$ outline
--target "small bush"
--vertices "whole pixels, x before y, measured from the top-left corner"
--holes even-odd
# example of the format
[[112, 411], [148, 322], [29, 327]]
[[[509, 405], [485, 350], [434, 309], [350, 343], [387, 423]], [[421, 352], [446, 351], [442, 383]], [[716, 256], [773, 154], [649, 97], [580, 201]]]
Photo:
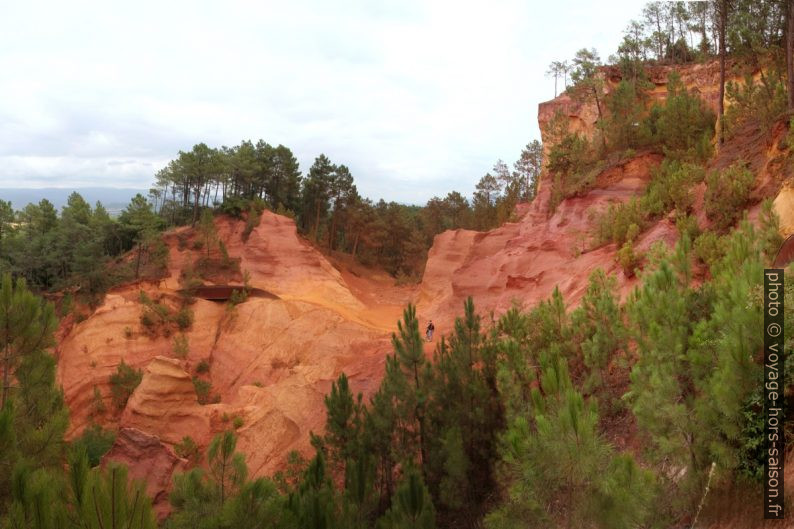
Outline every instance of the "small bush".
[[769, 263], [773, 262], [783, 242], [783, 239], [780, 233], [780, 220], [774, 209], [774, 203], [769, 197], [763, 201], [759, 217], [759, 238], [763, 241], [762, 248]]
[[195, 301], [195, 290], [203, 284], [203, 283], [196, 273], [194, 266], [189, 263], [181, 270], [179, 281], [182, 290], [181, 295], [184, 303], [191, 304]]
[[241, 219], [245, 210], [249, 207], [249, 201], [241, 197], [227, 197], [219, 207], [220, 212], [229, 216], [239, 219]]
[[695, 241], [700, 232], [697, 220], [694, 216], [688, 215], [679, 217], [676, 221], [676, 226], [681, 238], [687, 237], [691, 241]]
[[638, 255], [634, 251], [632, 242], [627, 241], [617, 253], [617, 259], [619, 264], [623, 270], [625, 276], [630, 278], [634, 276], [640, 260]]
[[189, 350], [189, 345], [187, 337], [183, 333], [174, 337], [173, 344], [173, 352], [176, 357], [184, 359], [188, 356]]
[[192, 380], [199, 404], [208, 404], [210, 401], [210, 395], [212, 387], [210, 382], [204, 380], [194, 376]]
[[144, 291], [140, 289], [138, 299], [139, 297], [139, 303], [140, 303], [147, 306], [152, 304], [153, 303], [151, 299], [148, 294]]
[[739, 163], [735, 163], [723, 171], [713, 171], [708, 175], [704, 206], [707, 217], [714, 223], [714, 227], [719, 231], [725, 231], [734, 225], [741, 216], [744, 207], [747, 203], [755, 181], [754, 176], [747, 167]]
[[234, 417], [232, 424], [233, 424], [234, 429], [237, 429], [241, 428], [244, 424], [244, 422], [243, 418], [238, 415]]
[[179, 457], [186, 459], [194, 466], [200, 462], [201, 458], [201, 453], [195, 441], [189, 436], [184, 436], [181, 441], [174, 446], [174, 450]]
[[552, 119], [549, 125], [553, 139], [553, 146], [549, 152], [548, 167], [551, 177], [551, 190], [550, 211], [554, 211], [561, 201], [568, 197], [582, 194], [589, 190], [595, 182], [595, 178], [603, 167], [603, 162], [600, 161], [590, 143], [583, 135], [569, 132], [567, 116], [558, 112]]
[[725, 112], [725, 125], [726, 137], [731, 138], [743, 124], [751, 120], [756, 121], [764, 128], [768, 129], [786, 110], [786, 94], [785, 81], [780, 72], [772, 68], [762, 72], [759, 82], [755, 81], [752, 74], [746, 74], [743, 84], [730, 81], [726, 84], [725, 91], [726, 98], [729, 102]]
[[71, 450], [77, 453], [84, 450], [88, 458], [88, 461], [91, 467], [95, 467], [100, 463], [102, 456], [108, 452], [113, 445], [116, 435], [113, 431], [104, 429], [97, 424], [93, 424], [86, 428], [80, 436], [72, 442]]
[[192, 311], [187, 307], [182, 307], [177, 313], [174, 318], [174, 320], [177, 324], [178, 328], [182, 331], [188, 330], [192, 326], [194, 319], [194, 315]]
[[[616, 205], [610, 205], [609, 209], [599, 218], [597, 226], [598, 234], [598, 238], [601, 243], [613, 241], [620, 245], [630, 239], [633, 239], [647, 227], [648, 222], [646, 216], [646, 212], [640, 200], [633, 198], [630, 201]], [[632, 230], [631, 235], [628, 230]]]
[[284, 206], [283, 204], [279, 203], [278, 207], [276, 208], [275, 213], [287, 217], [291, 219], [296, 219], [296, 215], [294, 211]]
[[129, 340], [133, 338], [133, 331], [131, 327], [127, 326], [124, 329], [124, 337]]
[[204, 242], [199, 239], [196, 239], [192, 244], [192, 249], [195, 250], [202, 250], [204, 246]]
[[93, 389], [92, 400], [92, 408], [93, 408], [91, 413], [92, 417], [102, 416], [106, 412], [106, 407], [100, 391], [96, 385]]
[[152, 315], [147, 311], [146, 311], [141, 314], [140, 321], [142, 325], [148, 329], [153, 329], [156, 323]]
[[209, 364], [207, 360], [201, 360], [197, 365], [195, 369], [196, 373], [203, 374], [209, 372], [209, 368], [210, 368]]
[[242, 233], [242, 239], [245, 243], [248, 239], [253, 230], [260, 224], [261, 218], [261, 211], [258, 212], [255, 207], [251, 205], [248, 210], [246, 218], [246, 222], [245, 227]]
[[128, 365], [122, 360], [117, 369], [116, 373], [112, 374], [109, 379], [111, 390], [112, 400], [118, 410], [123, 409], [126, 405], [129, 398], [135, 389], [140, 384], [143, 375], [142, 370], [133, 368]]
[[228, 303], [233, 307], [242, 303], [246, 301], [248, 297], [248, 293], [247, 289], [243, 288], [241, 289], [234, 289], [231, 294], [229, 298]]
[[695, 184], [703, 180], [705, 175], [702, 168], [692, 164], [682, 163], [675, 161], [665, 160], [659, 167], [652, 172], [652, 180], [647, 189], [643, 198], [643, 206], [650, 216], [658, 218], [675, 209], [677, 216], [685, 215], [690, 211], [694, 201], [691, 188]]
[[701, 262], [705, 264], [711, 269], [715, 263], [717, 263], [723, 254], [722, 243], [721, 239], [717, 234], [712, 231], [705, 231], [694, 240], [693, 250], [695, 255]]
[[[597, 222], [597, 238], [600, 243], [614, 242], [621, 246], [626, 242], [634, 239], [647, 228], [652, 221], [661, 217], [674, 210], [678, 218], [687, 216], [692, 207], [694, 200], [691, 187], [704, 179], [704, 171], [701, 167], [687, 163], [666, 160], [652, 172], [652, 179], [642, 197], [632, 199], [626, 202], [610, 206]], [[691, 221], [684, 221], [689, 223], [687, 228], [693, 228]]]

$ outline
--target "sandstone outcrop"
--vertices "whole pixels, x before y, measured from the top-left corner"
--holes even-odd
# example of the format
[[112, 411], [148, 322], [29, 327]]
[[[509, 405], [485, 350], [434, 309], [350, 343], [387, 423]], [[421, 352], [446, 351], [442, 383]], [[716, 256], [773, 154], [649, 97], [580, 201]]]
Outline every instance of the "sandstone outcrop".
[[176, 472], [183, 472], [187, 467], [187, 461], [178, 457], [168, 445], [162, 443], [159, 438], [134, 428], [121, 428], [111, 449], [104, 457], [102, 464], [113, 461], [125, 464], [129, 469], [129, 477], [135, 480], [143, 481], [146, 485], [147, 494], [152, 498], [155, 511], [161, 520], [169, 511], [169, 504], [166, 490], [170, 490], [172, 475]]

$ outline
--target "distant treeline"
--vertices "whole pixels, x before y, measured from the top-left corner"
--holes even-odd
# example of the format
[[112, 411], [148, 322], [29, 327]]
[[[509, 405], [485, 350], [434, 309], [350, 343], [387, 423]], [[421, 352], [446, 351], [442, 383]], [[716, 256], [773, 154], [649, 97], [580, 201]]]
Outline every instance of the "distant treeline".
[[[327, 250], [347, 253], [367, 265], [376, 265], [405, 280], [417, 280], [423, 269], [426, 253], [435, 235], [447, 229], [466, 228], [489, 229], [509, 219], [517, 202], [533, 199], [541, 166], [542, 148], [535, 140], [523, 150], [512, 172], [501, 159], [479, 182], [471, 201], [455, 190], [443, 198], [434, 197], [423, 207], [363, 198], [358, 192], [351, 172], [344, 164], [335, 164], [321, 153], [304, 176], [291, 150], [283, 145], [274, 147], [261, 140], [255, 144], [246, 140], [236, 147], [213, 149], [202, 143], [179, 155], [156, 175], [156, 183], [147, 197], [136, 195], [116, 219], [98, 202], [92, 207], [75, 191], [60, 212], [46, 199], [16, 211], [11, 203], [0, 199], [0, 271], [24, 277], [35, 290], [53, 290], [76, 287], [81, 292], [95, 297], [113, 284], [163, 272], [167, 253], [158, 233], [169, 227], [197, 223], [205, 208], [247, 220], [249, 234], [264, 208], [295, 218], [299, 231]], [[121, 262], [116, 258], [135, 248], [134, 260]]]
[[541, 147], [538, 141], [531, 142], [522, 152], [512, 171], [500, 159], [494, 167], [494, 174], [486, 174], [478, 185], [471, 202], [458, 192], [452, 191], [444, 198], [433, 197], [424, 208], [382, 200], [375, 202], [359, 195], [352, 173], [346, 165], [333, 163], [325, 154], [318, 155], [305, 176], [301, 173], [298, 162], [290, 149], [282, 145], [273, 146], [260, 139], [257, 143], [245, 141], [234, 147], [211, 148], [202, 143], [182, 152], [156, 175], [156, 183], [149, 193], [156, 212], [170, 225], [197, 223], [202, 207], [217, 207], [229, 214], [240, 215], [258, 205], [294, 218], [301, 232], [330, 250], [346, 252], [366, 263], [384, 266], [390, 273], [414, 276], [420, 273], [426, 251], [435, 235], [447, 229], [468, 228], [489, 229], [508, 219], [518, 201], [532, 199], [541, 165]]

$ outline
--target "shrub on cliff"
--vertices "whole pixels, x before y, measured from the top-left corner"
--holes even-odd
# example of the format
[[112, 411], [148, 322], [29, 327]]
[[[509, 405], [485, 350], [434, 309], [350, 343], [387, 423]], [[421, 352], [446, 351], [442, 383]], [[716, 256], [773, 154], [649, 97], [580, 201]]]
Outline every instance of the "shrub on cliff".
[[664, 160], [660, 166], [652, 171], [652, 179], [647, 188], [643, 197], [644, 209], [653, 217], [660, 217], [674, 209], [677, 217], [684, 216], [691, 211], [694, 200], [691, 189], [693, 185], [703, 180], [705, 173], [702, 167], [688, 163], [683, 163], [673, 160]]
[[712, 171], [706, 178], [707, 188], [705, 196], [704, 209], [707, 216], [714, 224], [715, 229], [723, 231], [735, 225], [741, 216], [744, 208], [748, 201], [755, 181], [754, 174], [743, 164], [737, 162], [726, 169], [719, 171]]
[[175, 453], [180, 457], [188, 460], [191, 465], [196, 466], [201, 460], [201, 453], [194, 439], [190, 436], [184, 436], [179, 443], [175, 444], [174, 447]]
[[623, 80], [617, 86], [606, 98], [606, 105], [609, 111], [609, 116], [605, 119], [604, 132], [606, 134], [608, 150], [612, 152], [630, 149], [637, 149], [648, 145], [653, 139], [653, 134], [649, 122], [645, 118], [646, 113], [644, 88], [647, 83], [639, 80]]
[[626, 277], [633, 277], [639, 264], [641, 257], [636, 253], [635, 253], [633, 245], [631, 241], [626, 241], [617, 253], [617, 259]]
[[[611, 205], [600, 217], [597, 222], [596, 232], [599, 243], [613, 242], [622, 245], [647, 229], [653, 220], [660, 218], [672, 210], [675, 212], [677, 219], [686, 218], [691, 209], [694, 201], [692, 190], [693, 185], [701, 181], [704, 176], [703, 168], [694, 164], [670, 160], [665, 160], [660, 166], [652, 171], [652, 179], [642, 196], [616, 205]], [[692, 221], [682, 221], [689, 223], [686, 227], [692, 237], [696, 235]], [[630, 234], [630, 230], [637, 230], [634, 234]]]
[[121, 410], [125, 407], [129, 398], [135, 389], [141, 383], [143, 374], [142, 370], [134, 368], [128, 365], [122, 360], [115, 373], [111, 375], [109, 380], [111, 392], [112, 400], [117, 409]]
[[85, 428], [81, 436], [76, 439], [72, 443], [71, 449], [73, 453], [85, 452], [90, 466], [94, 467], [98, 465], [103, 455], [109, 451], [115, 441], [116, 435], [114, 431], [105, 429], [97, 424], [93, 424]]
[[634, 238], [640, 233], [645, 230], [648, 224], [647, 212], [641, 200], [633, 198], [628, 201], [617, 205], [612, 205], [597, 219], [597, 235], [600, 243], [615, 242], [620, 246], [628, 240]]
[[711, 154], [710, 140], [713, 135], [716, 118], [713, 112], [706, 107], [702, 99], [689, 93], [677, 72], [671, 72], [667, 85], [667, 97], [663, 106], [655, 105], [652, 109], [649, 116], [649, 127], [664, 150], [666, 155], [672, 158], [706, 161]]
[[196, 376], [195, 375], [192, 379], [194, 387], [197, 397], [198, 403], [203, 405], [211, 402], [211, 393], [212, 387], [211, 383]]
[[746, 75], [743, 83], [739, 82], [729, 81], [725, 88], [728, 104], [725, 113], [725, 127], [726, 137], [731, 138], [743, 124], [749, 121], [758, 122], [763, 128], [768, 129], [786, 110], [786, 95], [785, 80], [779, 71], [773, 67], [766, 71], [761, 70], [759, 81], [755, 81], [751, 72]]

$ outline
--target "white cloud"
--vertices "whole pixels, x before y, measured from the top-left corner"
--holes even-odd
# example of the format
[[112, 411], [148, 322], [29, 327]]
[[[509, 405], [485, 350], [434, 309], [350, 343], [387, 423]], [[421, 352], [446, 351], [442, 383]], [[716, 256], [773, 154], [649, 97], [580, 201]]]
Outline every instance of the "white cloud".
[[525, 143], [537, 137], [536, 104], [552, 96], [553, 83], [543, 75], [550, 60], [569, 58], [580, 47], [596, 47], [604, 58], [615, 49], [629, 17], [639, 14], [641, 3], [627, 1], [609, 7], [584, 1], [531, 3], [509, 0], [485, 2], [420, 1], [158, 2], [148, 0], [131, 3], [99, 2], [18, 2], [3, 8], [0, 34], [0, 187], [58, 185], [149, 186], [157, 170], [179, 150], [201, 141], [220, 146], [258, 138], [292, 147], [305, 171], [319, 152], [349, 166], [363, 195], [415, 203], [456, 189], [468, 195], [497, 158], [514, 161]]

